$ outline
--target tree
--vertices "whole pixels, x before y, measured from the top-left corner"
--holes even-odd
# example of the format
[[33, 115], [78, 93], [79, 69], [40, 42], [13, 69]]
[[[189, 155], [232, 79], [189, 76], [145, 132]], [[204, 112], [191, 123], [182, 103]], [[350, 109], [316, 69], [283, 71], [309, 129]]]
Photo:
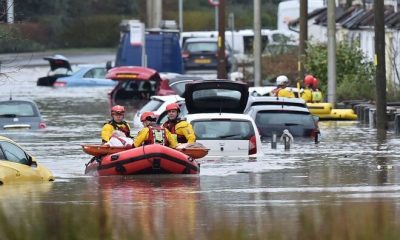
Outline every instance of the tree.
[[[370, 91], [375, 88], [374, 79], [374, 68], [373, 63], [369, 62], [362, 51], [357, 47], [357, 43], [350, 44], [343, 42], [339, 42], [336, 50], [337, 58], [337, 97], [338, 101], [359, 99], [364, 100], [370, 100], [374, 99], [374, 91]], [[319, 87], [322, 91], [327, 92], [327, 48], [326, 44], [317, 44], [315, 45], [309, 44], [307, 51], [307, 56], [305, 60], [305, 66], [307, 73], [314, 75], [319, 81]]]

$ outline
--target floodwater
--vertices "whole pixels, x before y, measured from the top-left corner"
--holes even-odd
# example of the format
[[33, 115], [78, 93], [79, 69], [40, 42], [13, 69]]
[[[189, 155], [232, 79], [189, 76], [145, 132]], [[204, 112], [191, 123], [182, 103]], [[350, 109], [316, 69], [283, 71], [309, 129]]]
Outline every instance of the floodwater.
[[[27, 98], [35, 100], [39, 106], [48, 126], [45, 130], [33, 132], [0, 132], [18, 142], [41, 163], [49, 167], [57, 179], [53, 183], [13, 184], [0, 186], [0, 239], [320, 239], [398, 239], [400, 232], [400, 216], [399, 153], [400, 139], [392, 132], [388, 132], [386, 137], [378, 137], [375, 129], [352, 122], [321, 122], [321, 143], [315, 144], [311, 139], [296, 139], [289, 150], [284, 150], [283, 144], [279, 143], [277, 149], [272, 149], [268, 140], [263, 147], [264, 155], [257, 159], [210, 159], [201, 161], [201, 171], [199, 175], [155, 175], [116, 177], [90, 177], [84, 175], [84, 165], [91, 158], [81, 150], [81, 143], [99, 143], [100, 128], [109, 117], [108, 88], [52, 88], [36, 86], [36, 79], [46, 74], [47, 69], [38, 67], [11, 72], [0, 80], [0, 95], [2, 99], [9, 97], [11, 91], [13, 98]], [[131, 107], [126, 117], [132, 123], [134, 111]]]

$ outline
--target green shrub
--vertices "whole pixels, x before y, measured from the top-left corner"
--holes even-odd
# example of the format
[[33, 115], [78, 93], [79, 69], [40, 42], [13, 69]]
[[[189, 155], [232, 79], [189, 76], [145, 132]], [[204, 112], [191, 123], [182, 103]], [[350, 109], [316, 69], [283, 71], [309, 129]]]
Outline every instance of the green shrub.
[[[375, 88], [374, 75], [375, 77], [375, 69], [372, 63], [368, 61], [366, 57], [360, 49], [355, 44], [351, 45], [343, 42], [337, 43], [336, 52], [336, 75], [337, 87], [336, 92], [338, 101], [359, 99], [366, 100], [373, 100], [375, 95], [375, 91], [371, 91]], [[314, 75], [319, 81], [319, 87], [323, 92], [327, 93], [327, 77], [328, 57], [326, 44], [317, 44], [315, 45], [309, 44], [307, 48], [307, 54], [304, 65], [307, 73]]]

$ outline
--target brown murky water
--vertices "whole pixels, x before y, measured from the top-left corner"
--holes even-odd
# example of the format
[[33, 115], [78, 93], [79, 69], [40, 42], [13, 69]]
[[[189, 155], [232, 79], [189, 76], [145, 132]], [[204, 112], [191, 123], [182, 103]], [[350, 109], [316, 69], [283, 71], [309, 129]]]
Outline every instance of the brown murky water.
[[[30, 68], [11, 74], [11, 80], [0, 79], [0, 98], [8, 98], [11, 89], [14, 98], [29, 98], [37, 102], [48, 125], [46, 130], [35, 132], [0, 132], [19, 143], [39, 161], [49, 167], [57, 177], [54, 183], [14, 184], [0, 186], [0, 239], [398, 239], [400, 218], [399, 151], [400, 139], [389, 131], [386, 139], [377, 139], [376, 130], [353, 122], [324, 122], [320, 124], [322, 134], [320, 143], [316, 145], [309, 139], [295, 139], [294, 144], [289, 151], [285, 151], [281, 143], [277, 149], [271, 149], [269, 142], [264, 143], [264, 156], [256, 160], [230, 158], [201, 161], [201, 174], [193, 176], [171, 175], [167, 176], [89, 177], [83, 174], [85, 164], [91, 157], [82, 152], [80, 143], [98, 143], [100, 128], [108, 118], [109, 105], [107, 98], [108, 88], [71, 88], [59, 89], [35, 86], [36, 79], [47, 71], [43, 68]], [[132, 122], [134, 109], [130, 109], [126, 119]]]

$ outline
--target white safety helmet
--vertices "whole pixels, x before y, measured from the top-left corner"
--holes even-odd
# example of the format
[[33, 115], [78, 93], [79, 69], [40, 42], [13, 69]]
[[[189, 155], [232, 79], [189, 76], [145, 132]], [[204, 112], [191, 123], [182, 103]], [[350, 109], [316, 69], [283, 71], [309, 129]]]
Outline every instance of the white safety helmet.
[[276, 83], [279, 87], [279, 85], [288, 84], [289, 82], [288, 78], [286, 77], [288, 76], [282, 75], [281, 75], [276, 78]]

